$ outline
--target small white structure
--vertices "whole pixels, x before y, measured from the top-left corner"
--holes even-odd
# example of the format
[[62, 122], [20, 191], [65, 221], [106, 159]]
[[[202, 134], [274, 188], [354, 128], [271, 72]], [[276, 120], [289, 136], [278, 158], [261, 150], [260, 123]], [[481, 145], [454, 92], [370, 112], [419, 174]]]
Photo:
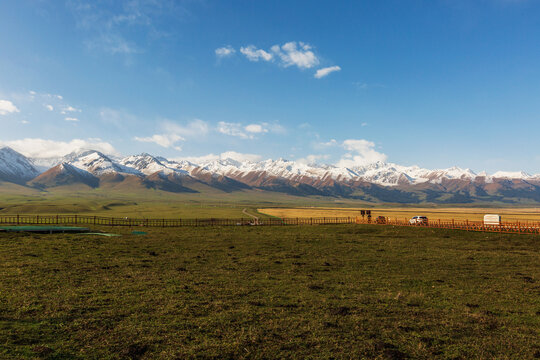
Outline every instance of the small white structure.
[[501, 225], [501, 216], [496, 214], [488, 214], [484, 215], [484, 225], [487, 226], [492, 226], [496, 225], [497, 226]]

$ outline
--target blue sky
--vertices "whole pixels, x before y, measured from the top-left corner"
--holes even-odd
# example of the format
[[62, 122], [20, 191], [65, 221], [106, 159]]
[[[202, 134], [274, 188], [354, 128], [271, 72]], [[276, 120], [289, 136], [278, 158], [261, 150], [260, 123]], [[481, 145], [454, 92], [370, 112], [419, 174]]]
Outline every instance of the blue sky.
[[190, 0], [84, 1], [21, 0], [0, 2], [0, 142], [31, 156], [56, 156], [84, 146], [119, 155], [147, 152], [172, 158], [186, 158], [230, 156], [247, 159], [274, 158], [352, 165], [381, 160], [430, 168], [464, 167], [491, 172], [498, 170], [540, 172], [540, 22], [540, 1], [528, 0], [340, 1], [204, 1]]

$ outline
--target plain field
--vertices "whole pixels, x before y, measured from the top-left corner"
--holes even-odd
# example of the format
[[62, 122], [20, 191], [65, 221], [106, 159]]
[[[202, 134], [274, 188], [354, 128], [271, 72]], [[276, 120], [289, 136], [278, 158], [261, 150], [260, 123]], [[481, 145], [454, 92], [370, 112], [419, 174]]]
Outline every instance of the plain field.
[[0, 234], [0, 359], [145, 359], [212, 358], [257, 359], [272, 358], [467, 359], [474, 358], [527, 359], [540, 356], [540, 243], [537, 236], [473, 233], [453, 230], [365, 225], [334, 225], [330, 226], [246, 227], [162, 229], [149, 229], [146, 236], [130, 235], [131, 229], [103, 228], [97, 230], [119, 232], [124, 236], [112, 238], [89, 235], [44, 235]]

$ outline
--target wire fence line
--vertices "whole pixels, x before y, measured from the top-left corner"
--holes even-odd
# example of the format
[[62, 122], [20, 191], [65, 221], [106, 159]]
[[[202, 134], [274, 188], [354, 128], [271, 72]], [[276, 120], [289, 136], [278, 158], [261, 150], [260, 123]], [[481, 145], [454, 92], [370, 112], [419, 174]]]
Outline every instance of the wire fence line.
[[260, 219], [248, 218], [164, 218], [160, 219], [152, 218], [109, 217], [78, 215], [28, 215], [0, 215], [0, 224], [9, 225], [86, 225], [109, 226], [144, 227], [160, 227], [164, 228], [173, 227], [232, 226], [264, 226], [319, 225], [362, 224], [438, 228], [474, 231], [531, 234], [540, 234], [540, 222], [534, 221], [502, 222], [497, 225], [487, 225], [481, 221], [459, 220], [431, 220], [424, 224], [410, 224], [407, 219], [395, 219], [383, 217], [379, 217], [375, 220], [358, 217], [318, 217], [276, 218], [278, 217]]

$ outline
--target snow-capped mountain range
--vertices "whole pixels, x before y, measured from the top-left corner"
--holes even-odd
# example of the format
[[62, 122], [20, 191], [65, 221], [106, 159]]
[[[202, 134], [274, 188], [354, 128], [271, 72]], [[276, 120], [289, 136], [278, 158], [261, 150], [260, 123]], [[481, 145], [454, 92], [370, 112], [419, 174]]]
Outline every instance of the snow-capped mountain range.
[[[0, 180], [38, 187], [43, 189], [75, 183], [81, 183], [94, 188], [111, 181], [117, 183], [132, 179], [131, 182], [164, 190], [171, 189], [189, 189], [189, 184], [202, 184], [226, 191], [234, 191], [248, 188], [284, 192], [296, 195], [319, 195], [353, 197], [391, 201], [391, 193], [401, 200], [409, 198], [403, 194], [415, 193], [414, 199], [427, 201], [436, 194], [449, 193], [463, 197], [496, 197], [500, 200], [508, 196], [508, 189], [520, 189], [520, 197], [540, 199], [540, 174], [532, 175], [522, 172], [476, 173], [472, 170], [455, 167], [437, 170], [424, 169], [417, 166], [408, 166], [379, 162], [367, 165], [348, 168], [329, 165], [309, 164], [281, 159], [253, 162], [230, 159], [206, 161], [197, 164], [184, 160], [179, 161], [143, 154], [119, 158], [109, 156], [94, 150], [87, 150], [75, 152], [58, 159], [41, 160], [28, 158], [8, 147], [0, 149]], [[372, 194], [366, 193], [366, 189], [372, 189]]]

